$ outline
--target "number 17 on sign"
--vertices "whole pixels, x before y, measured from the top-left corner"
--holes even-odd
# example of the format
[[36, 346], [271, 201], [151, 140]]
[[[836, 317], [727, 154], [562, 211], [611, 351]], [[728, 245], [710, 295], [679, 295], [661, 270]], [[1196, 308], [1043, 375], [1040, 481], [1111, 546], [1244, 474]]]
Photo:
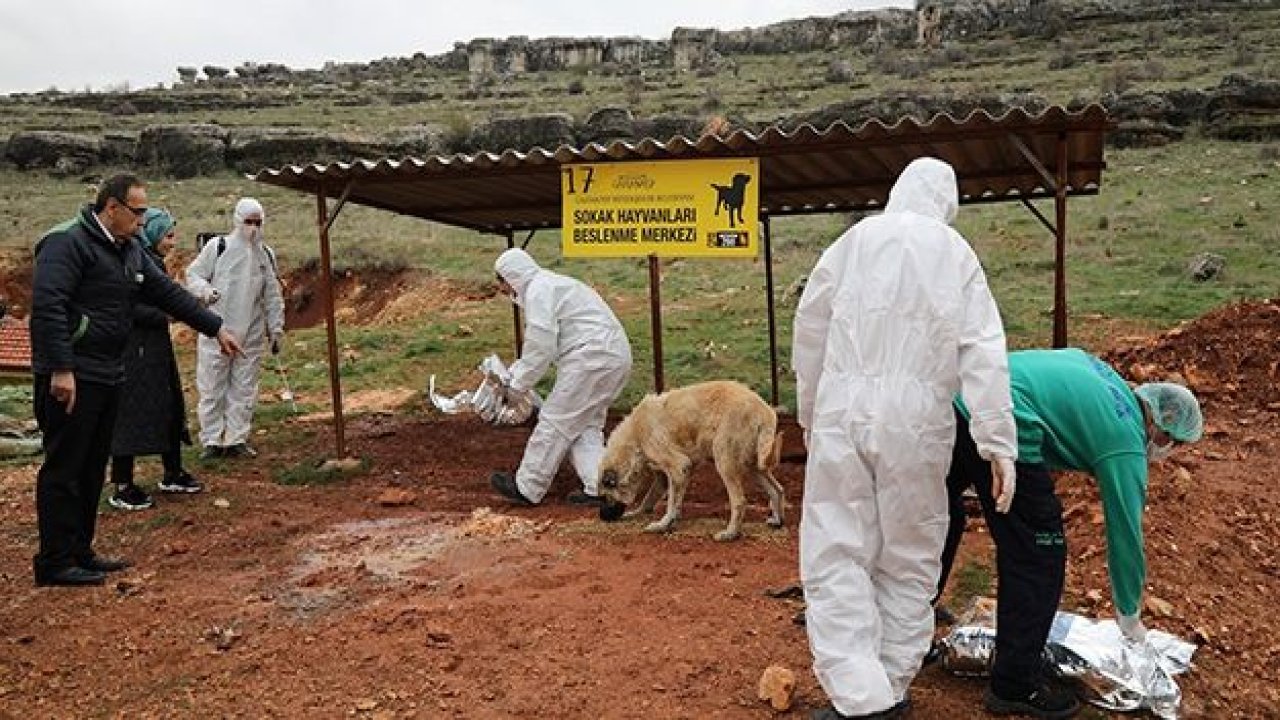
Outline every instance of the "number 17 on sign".
[[587, 195], [592, 185], [596, 168], [592, 166], [587, 166], [582, 168], [568, 167], [563, 170], [566, 177], [566, 194], [577, 194], [577, 179], [582, 179], [582, 193]]

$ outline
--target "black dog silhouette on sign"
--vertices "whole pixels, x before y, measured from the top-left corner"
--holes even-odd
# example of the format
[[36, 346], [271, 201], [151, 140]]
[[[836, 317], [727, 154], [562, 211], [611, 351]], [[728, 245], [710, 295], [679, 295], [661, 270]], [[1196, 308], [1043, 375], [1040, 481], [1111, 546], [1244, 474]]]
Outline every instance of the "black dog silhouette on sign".
[[736, 227], [735, 218], [737, 223], [744, 223], [742, 211], [745, 201], [745, 195], [746, 187], [751, 179], [750, 175], [742, 173], [734, 174], [730, 185], [722, 185], [711, 183], [716, 192], [716, 202], [714, 215], [718, 216], [722, 205], [727, 210], [730, 227]]

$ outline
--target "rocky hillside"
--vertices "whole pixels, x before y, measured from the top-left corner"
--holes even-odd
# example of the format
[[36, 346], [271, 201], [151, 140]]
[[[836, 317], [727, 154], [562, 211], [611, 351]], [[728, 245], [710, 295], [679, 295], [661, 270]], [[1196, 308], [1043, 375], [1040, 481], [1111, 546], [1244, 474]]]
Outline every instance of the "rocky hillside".
[[1280, 0], [953, 0], [920, 0], [917, 9], [850, 12], [733, 31], [676, 28], [665, 41], [636, 38], [480, 38], [458, 43], [451, 52], [297, 70], [273, 63], [178, 68], [179, 81], [171, 87], [131, 91], [68, 93], [53, 90], [0, 98], [0, 158], [19, 169], [79, 175], [114, 166], [140, 166], [179, 177], [313, 161], [517, 149], [630, 139], [797, 125], [953, 114], [1100, 102], [1109, 107], [1119, 126], [1111, 141], [1124, 145], [1174, 142], [1193, 130], [1224, 139], [1263, 140], [1280, 136]]

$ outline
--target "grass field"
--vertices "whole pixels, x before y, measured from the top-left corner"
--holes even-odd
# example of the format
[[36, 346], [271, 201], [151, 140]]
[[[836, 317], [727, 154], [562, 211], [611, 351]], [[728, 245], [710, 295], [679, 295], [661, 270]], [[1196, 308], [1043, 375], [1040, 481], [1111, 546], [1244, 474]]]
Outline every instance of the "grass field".
[[[1072, 343], [1094, 348], [1109, 338], [1164, 329], [1234, 299], [1280, 296], [1280, 230], [1270, 216], [1280, 197], [1280, 167], [1275, 146], [1193, 140], [1157, 149], [1111, 151], [1100, 195], [1070, 201], [1068, 283]], [[668, 387], [715, 376], [742, 379], [764, 392], [768, 387], [768, 351], [763, 268], [759, 260], [667, 260], [663, 266], [665, 370]], [[450, 303], [431, 315], [394, 325], [340, 327], [340, 342], [355, 360], [342, 366], [347, 390], [398, 385], [422, 388], [429, 373], [457, 380], [488, 351], [510, 352], [510, 308], [504, 301]], [[1051, 336], [1053, 238], [1023, 207], [1011, 204], [963, 207], [957, 225], [982, 258], [1014, 347], [1048, 346]], [[489, 282], [493, 258], [506, 246], [504, 240], [358, 207], [349, 207], [332, 231], [336, 265], [343, 268], [385, 263], [417, 269], [429, 278], [470, 284]], [[173, 209], [188, 247], [196, 230], [225, 230], [228, 210], [240, 194], [255, 194], [267, 205], [269, 237], [286, 268], [317, 258], [313, 199], [228, 175], [177, 182], [161, 179], [151, 182], [151, 202]], [[584, 279], [600, 289], [621, 315], [633, 339], [637, 369], [626, 396], [629, 402], [641, 396], [651, 381], [646, 261], [561, 259], [556, 231], [535, 236], [529, 249], [550, 268]], [[784, 405], [792, 402], [787, 362], [794, 295], [787, 290], [809, 270], [824, 247], [844, 230], [848, 217], [832, 215], [777, 219], [773, 224], [775, 277]], [[0, 248], [15, 254], [87, 197], [87, 188], [37, 174], [0, 173]], [[294, 332], [290, 349], [291, 380], [304, 392], [327, 388], [322, 327]], [[1225, 257], [1225, 272], [1210, 281], [1192, 281], [1186, 266], [1204, 251]]]

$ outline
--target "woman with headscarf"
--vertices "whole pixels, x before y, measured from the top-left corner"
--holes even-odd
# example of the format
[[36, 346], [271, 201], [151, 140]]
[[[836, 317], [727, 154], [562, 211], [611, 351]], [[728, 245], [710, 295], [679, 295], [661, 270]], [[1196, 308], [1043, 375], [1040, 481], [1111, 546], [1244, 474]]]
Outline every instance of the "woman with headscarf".
[[[108, 502], [111, 506], [129, 511], [152, 507], [152, 498], [133, 482], [135, 456], [160, 454], [165, 472], [158, 486], [163, 493], [198, 493], [203, 486], [182, 467], [181, 443], [192, 443], [187, 427], [183, 392], [169, 332], [170, 317], [154, 306], [138, 301], [133, 311], [133, 326], [125, 352], [126, 379], [120, 396], [128, 400], [120, 403], [112, 440], [112, 480], [116, 488]], [[165, 257], [175, 245], [176, 221], [167, 211], [151, 207], [144, 215], [141, 231], [135, 239], [143, 248], [146, 259], [163, 269]]]
[[188, 290], [210, 307], [242, 341], [243, 355], [233, 358], [222, 355], [217, 346], [197, 340], [197, 388], [200, 396], [198, 410], [202, 458], [227, 457], [254, 457], [258, 454], [248, 443], [257, 396], [263, 354], [269, 348], [274, 355], [279, 352], [284, 330], [284, 305], [273, 252], [264, 242], [264, 209], [254, 198], [241, 198], [234, 208], [232, 233], [209, 240], [186, 272]]

